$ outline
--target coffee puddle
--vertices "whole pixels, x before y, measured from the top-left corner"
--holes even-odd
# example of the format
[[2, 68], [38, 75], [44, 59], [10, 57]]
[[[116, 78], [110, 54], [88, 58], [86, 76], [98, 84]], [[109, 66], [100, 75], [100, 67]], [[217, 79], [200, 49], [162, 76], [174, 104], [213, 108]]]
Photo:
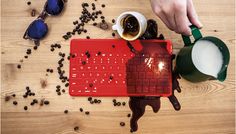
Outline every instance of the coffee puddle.
[[[160, 98], [161, 97], [145, 96], [141, 96], [137, 97], [130, 97], [129, 102], [129, 106], [132, 112], [132, 115], [130, 121], [130, 132], [134, 132], [138, 130], [138, 120], [144, 115], [146, 106], [148, 105], [152, 107], [153, 112], [156, 113], [159, 111], [161, 103]], [[172, 72], [172, 95], [168, 97], [169, 100], [173, 106], [176, 111], [180, 110], [181, 107], [179, 102], [175, 95], [174, 94], [174, 90], [177, 90], [178, 92], [182, 92], [181, 91], [178, 80], [180, 77], [178, 73], [174, 70]], [[164, 39], [164, 36], [161, 34], [158, 38], [157, 35], [158, 35], [157, 24], [154, 20], [148, 20], [148, 28], [144, 34], [141, 38], [142, 39]], [[137, 52], [128, 41], [128, 46], [133, 53], [135, 53]], [[172, 55], [172, 62], [175, 58], [175, 55]]]

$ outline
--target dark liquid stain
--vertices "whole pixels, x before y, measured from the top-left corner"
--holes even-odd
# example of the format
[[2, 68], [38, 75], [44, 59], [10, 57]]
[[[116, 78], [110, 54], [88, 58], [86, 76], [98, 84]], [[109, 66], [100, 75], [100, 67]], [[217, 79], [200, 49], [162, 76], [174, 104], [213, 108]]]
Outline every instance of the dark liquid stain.
[[[148, 105], [152, 107], [153, 111], [153, 112], [157, 113], [159, 110], [161, 105], [160, 101], [160, 97], [146, 96], [142, 96], [138, 97], [130, 97], [129, 104], [129, 106], [132, 112], [132, 116], [130, 120], [130, 132], [134, 132], [138, 130], [138, 120], [144, 115], [145, 111], [145, 107]], [[174, 70], [172, 70], [172, 95], [168, 97], [169, 100], [173, 106], [176, 111], [180, 110], [181, 107], [179, 102], [177, 98], [176, 98], [174, 94], [174, 90], [177, 90], [178, 92], [182, 92], [181, 91], [178, 80], [180, 77], [178, 73]], [[160, 39], [160, 40], [164, 39], [164, 37], [161, 33], [159, 37], [156, 37], [158, 33], [156, 32], [159, 30], [155, 30], [151, 28], [157, 28], [157, 23], [152, 20], [153, 21], [148, 21], [149, 28], [147, 29], [146, 34], [142, 36], [142, 39]], [[128, 45], [128, 46], [132, 52], [136, 54], [138, 53], [129, 42]], [[175, 55], [172, 55], [171, 58], [172, 62], [171, 63], [171, 68], [173, 67], [172, 63], [175, 58]], [[130, 89], [128, 88], [128, 90], [132, 90]]]
[[139, 32], [140, 27], [139, 24], [138, 20], [133, 16], [129, 15], [123, 19], [121, 23], [122, 23], [123, 29], [124, 29], [123, 34], [124, 37], [135, 37]]
[[47, 87], [48, 83], [47, 84], [47, 80], [42, 79], [40, 80], [41, 88], [43, 88], [43, 89]]

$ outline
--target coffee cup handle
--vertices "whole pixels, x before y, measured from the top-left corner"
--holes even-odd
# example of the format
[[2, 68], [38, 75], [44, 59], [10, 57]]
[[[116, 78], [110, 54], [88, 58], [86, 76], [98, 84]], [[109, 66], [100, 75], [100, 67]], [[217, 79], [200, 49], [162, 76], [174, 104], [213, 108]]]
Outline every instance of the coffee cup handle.
[[116, 24], [112, 26], [112, 30], [117, 30], [117, 25]]
[[201, 38], [202, 38], [202, 35], [200, 31], [196, 26], [192, 25], [190, 26], [192, 34], [194, 38], [195, 39], [193, 43], [191, 41], [190, 36], [182, 35], [182, 38], [184, 42], [185, 46], [190, 46], [194, 44], [194, 42], [195, 42]]

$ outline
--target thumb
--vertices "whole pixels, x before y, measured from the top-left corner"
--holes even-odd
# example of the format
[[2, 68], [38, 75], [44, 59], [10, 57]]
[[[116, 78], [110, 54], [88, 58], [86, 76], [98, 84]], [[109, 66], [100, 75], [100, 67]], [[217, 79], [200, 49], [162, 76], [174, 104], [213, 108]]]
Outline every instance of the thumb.
[[187, 0], [187, 14], [189, 19], [191, 23], [199, 28], [203, 28], [201, 27], [203, 26], [201, 22], [199, 21], [198, 16], [195, 10], [192, 0]]

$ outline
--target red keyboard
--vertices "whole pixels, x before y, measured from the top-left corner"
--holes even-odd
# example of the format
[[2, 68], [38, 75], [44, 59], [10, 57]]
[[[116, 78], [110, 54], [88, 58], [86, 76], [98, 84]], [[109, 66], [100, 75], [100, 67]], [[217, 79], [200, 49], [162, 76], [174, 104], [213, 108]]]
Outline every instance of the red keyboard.
[[172, 46], [169, 40], [137, 40], [129, 43], [136, 52], [132, 52], [130, 46], [128, 47], [127, 41], [118, 39], [75, 39], [71, 41], [70, 47], [70, 51], [74, 58], [70, 58], [70, 81], [69, 92], [71, 96], [170, 96], [172, 93], [171, 62]]

